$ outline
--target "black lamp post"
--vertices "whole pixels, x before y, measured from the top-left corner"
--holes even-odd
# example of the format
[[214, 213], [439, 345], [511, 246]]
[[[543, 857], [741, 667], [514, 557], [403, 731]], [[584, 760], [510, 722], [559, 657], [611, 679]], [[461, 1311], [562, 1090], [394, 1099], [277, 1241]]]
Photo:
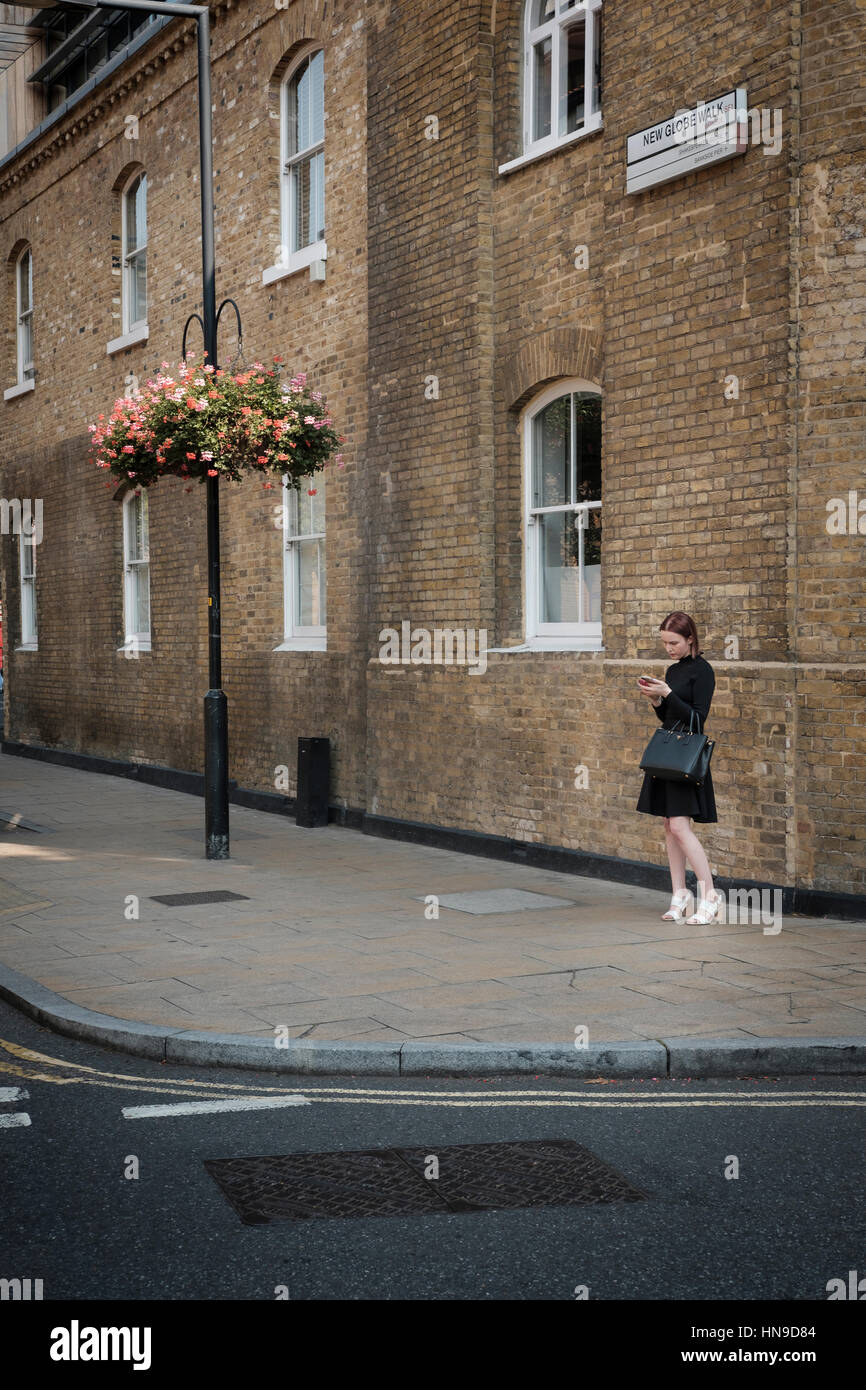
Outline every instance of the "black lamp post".
[[[205, 770], [206, 858], [223, 860], [229, 857], [228, 770], [228, 736], [227, 699], [221, 688], [221, 635], [218, 477], [206, 478], [208, 562], [209, 689], [205, 697]], [[23, 0], [27, 8], [60, 8], [76, 10], [140, 10], [151, 14], [196, 18], [197, 28], [202, 250], [202, 289], [204, 345], [209, 363], [217, 368], [217, 316], [215, 292], [215, 256], [209, 10], [205, 4], [157, 3], [152, 0], [40, 0]], [[183, 341], [185, 350], [186, 332], [194, 313], [185, 325]], [[238, 312], [239, 339], [241, 330]]]

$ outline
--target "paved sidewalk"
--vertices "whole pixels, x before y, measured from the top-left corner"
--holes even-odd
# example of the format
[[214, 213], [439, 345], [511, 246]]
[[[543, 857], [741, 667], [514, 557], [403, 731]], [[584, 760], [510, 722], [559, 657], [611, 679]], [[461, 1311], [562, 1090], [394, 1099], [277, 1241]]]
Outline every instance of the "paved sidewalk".
[[[692, 927], [660, 922], [668, 894], [363, 835], [337, 827], [299, 830], [290, 819], [232, 806], [232, 860], [213, 863], [203, 859], [203, 800], [110, 776], [78, 771], [8, 755], [0, 758], [0, 810], [44, 829], [0, 828], [0, 962], [91, 1011], [168, 1028], [272, 1038], [279, 1027], [291, 1038], [372, 1043], [574, 1043], [576, 1028], [586, 1027], [590, 1044], [673, 1038], [863, 1039], [866, 1028], [866, 924], [786, 916], [779, 935], [764, 935], [761, 925]], [[227, 889], [246, 899], [201, 906], [169, 906], [153, 901], [153, 895]], [[440, 903], [438, 920], [426, 918], [424, 897], [468, 894], [462, 905], [499, 907], [481, 914]], [[484, 889], [544, 895], [526, 909], [509, 897], [487, 904], [475, 896]]]

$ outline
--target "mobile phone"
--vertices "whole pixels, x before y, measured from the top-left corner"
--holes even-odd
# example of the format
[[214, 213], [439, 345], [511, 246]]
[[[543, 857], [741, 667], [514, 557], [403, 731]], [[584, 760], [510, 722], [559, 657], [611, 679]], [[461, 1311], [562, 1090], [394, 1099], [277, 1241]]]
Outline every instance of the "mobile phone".
[[651, 684], [656, 678], [645, 677], [643, 676], [638, 678], [638, 683], [644, 685]]

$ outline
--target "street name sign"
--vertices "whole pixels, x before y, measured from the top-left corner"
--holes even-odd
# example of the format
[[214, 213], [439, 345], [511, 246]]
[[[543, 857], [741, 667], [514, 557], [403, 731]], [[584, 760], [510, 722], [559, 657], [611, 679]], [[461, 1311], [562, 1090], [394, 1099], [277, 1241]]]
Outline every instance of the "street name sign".
[[740, 88], [689, 109], [679, 110], [672, 116], [627, 137], [627, 193], [634, 193], [680, 178], [693, 171], [744, 153], [748, 147], [749, 121], [746, 89]]

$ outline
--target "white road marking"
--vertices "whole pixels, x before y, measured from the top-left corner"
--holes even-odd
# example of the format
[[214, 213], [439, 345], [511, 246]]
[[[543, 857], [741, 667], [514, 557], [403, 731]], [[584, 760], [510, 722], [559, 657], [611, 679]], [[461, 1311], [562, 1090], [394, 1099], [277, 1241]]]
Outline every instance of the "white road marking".
[[0, 1115], [0, 1129], [18, 1127], [31, 1126], [30, 1116], [25, 1112], [15, 1112], [17, 1113], [5, 1114]]
[[30, 1098], [26, 1089], [16, 1087], [0, 1087], [0, 1103], [6, 1103], [24, 1100]]
[[311, 1102], [306, 1097], [299, 1095], [267, 1098], [231, 1099], [216, 1101], [193, 1102], [168, 1105], [157, 1105], [126, 1107], [122, 1109], [122, 1115], [127, 1119], [166, 1117], [255, 1110], [307, 1105]]

